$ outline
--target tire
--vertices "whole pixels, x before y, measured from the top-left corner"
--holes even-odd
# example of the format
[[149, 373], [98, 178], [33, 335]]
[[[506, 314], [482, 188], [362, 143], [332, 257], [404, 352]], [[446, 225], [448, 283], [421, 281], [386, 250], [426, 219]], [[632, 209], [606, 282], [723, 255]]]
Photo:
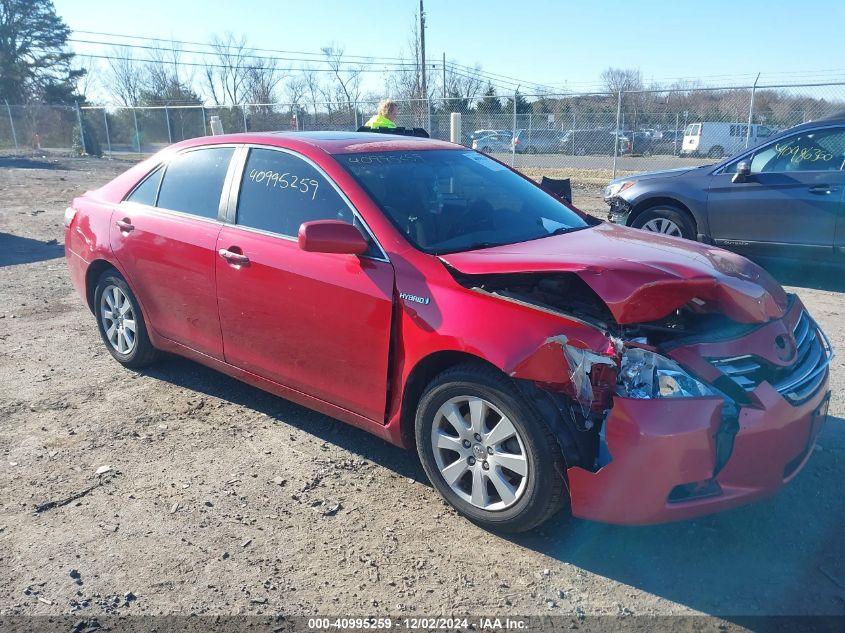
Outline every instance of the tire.
[[108, 350], [115, 359], [123, 365], [130, 368], [138, 368], [146, 366], [157, 360], [159, 354], [150, 341], [143, 315], [137, 300], [123, 277], [116, 270], [112, 269], [102, 273], [97, 282], [94, 295], [94, 306], [99, 332]]
[[721, 159], [724, 155], [724, 149], [720, 146], [711, 147], [707, 154], [708, 158]]
[[[511, 380], [493, 368], [471, 363], [458, 366], [443, 372], [428, 385], [419, 402], [415, 424], [416, 441], [421, 462], [432, 484], [450, 505], [468, 519], [489, 530], [511, 533], [525, 532], [541, 524], [568, 504], [568, 491], [565, 479], [566, 466], [557, 440], [530, 402], [516, 388]], [[453, 407], [451, 418], [464, 428], [460, 432], [443, 413]], [[434, 448], [435, 437], [444, 447]], [[487, 410], [486, 418], [476, 412]], [[449, 484], [444, 471], [453, 479]], [[499, 427], [509, 421], [511, 426]], [[474, 419], [482, 421], [472, 426]]]
[[[696, 229], [693, 221], [685, 210], [669, 205], [660, 205], [649, 208], [635, 217], [631, 224], [632, 227], [691, 240], [696, 240]], [[677, 232], [673, 228], [677, 229]]]
[[538, 152], [537, 148], [533, 146], [529, 146], [527, 149], [527, 153], [530, 154], [536, 155]]

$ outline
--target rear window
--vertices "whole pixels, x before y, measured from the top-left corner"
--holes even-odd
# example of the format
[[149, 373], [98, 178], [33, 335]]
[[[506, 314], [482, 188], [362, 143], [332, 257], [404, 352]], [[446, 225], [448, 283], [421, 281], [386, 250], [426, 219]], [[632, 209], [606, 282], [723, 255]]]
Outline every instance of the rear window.
[[692, 136], [697, 136], [700, 132], [701, 124], [691, 124], [686, 127], [685, 135]]
[[234, 149], [230, 147], [215, 147], [189, 151], [171, 158], [167, 166], [159, 193], [157, 206], [159, 207], [212, 219], [217, 218], [223, 184]]
[[435, 254], [443, 254], [520, 242], [585, 228], [591, 226], [583, 217], [559, 200], [492, 159], [476, 152], [456, 150], [428, 150], [417, 152], [383, 152], [336, 155], [336, 159], [361, 185], [393, 224], [420, 250]]

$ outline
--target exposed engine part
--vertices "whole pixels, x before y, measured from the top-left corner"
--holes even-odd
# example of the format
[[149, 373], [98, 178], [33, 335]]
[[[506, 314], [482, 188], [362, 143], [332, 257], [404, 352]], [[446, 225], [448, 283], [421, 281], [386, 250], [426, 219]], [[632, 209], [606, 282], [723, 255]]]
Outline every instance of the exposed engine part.
[[538, 274], [532, 273], [477, 275], [466, 275], [450, 269], [457, 281], [466, 287], [476, 289], [533, 305], [590, 322], [602, 329], [607, 329], [615, 321], [607, 306], [589, 286], [576, 275], [569, 273]]

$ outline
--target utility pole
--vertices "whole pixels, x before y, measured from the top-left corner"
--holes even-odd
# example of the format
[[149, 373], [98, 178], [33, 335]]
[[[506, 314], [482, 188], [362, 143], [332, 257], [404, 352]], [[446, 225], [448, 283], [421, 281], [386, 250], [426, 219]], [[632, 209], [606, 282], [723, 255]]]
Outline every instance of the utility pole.
[[447, 96], [446, 77], [446, 57], [445, 52], [443, 52], [442, 59], [442, 75], [443, 95], [444, 102]]
[[750, 99], [748, 121], [745, 145], [746, 149], [749, 147], [752, 127], [754, 105], [754, 101], [757, 84], [760, 76], [759, 72], [756, 78], [752, 87]]
[[425, 17], [423, 4], [423, 0], [420, 0], [419, 16], [420, 26], [420, 54], [421, 58], [420, 63], [421, 79], [422, 97], [426, 99], [428, 98], [426, 79], [426, 67], [425, 44]]

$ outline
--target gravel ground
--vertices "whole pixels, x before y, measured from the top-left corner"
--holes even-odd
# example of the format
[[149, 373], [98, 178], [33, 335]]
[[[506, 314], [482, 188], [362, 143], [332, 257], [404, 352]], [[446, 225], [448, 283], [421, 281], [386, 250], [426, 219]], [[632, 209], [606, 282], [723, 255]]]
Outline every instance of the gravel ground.
[[[741, 509], [689, 522], [651, 527], [615, 527], [559, 517], [532, 534], [507, 539], [486, 532], [455, 515], [429, 485], [415, 456], [341, 423], [262, 392], [186, 360], [171, 357], [143, 373], [122, 369], [104, 349], [91, 315], [70, 286], [63, 259], [62, 212], [73, 195], [106, 182], [126, 167], [126, 163], [92, 160], [28, 162], [0, 158], [0, 614], [358, 614], [428, 615], [449, 614], [714, 614], [726, 616], [776, 614], [845, 614], [845, 500], [840, 492], [845, 455], [845, 354], [833, 360], [831, 415], [808, 466], [791, 485], [772, 498]], [[843, 283], [823, 280], [822, 288], [794, 287], [841, 351], [845, 349]], [[575, 182], [576, 203], [601, 216], [600, 188]], [[67, 504], [38, 509], [44, 504], [75, 497]]]

